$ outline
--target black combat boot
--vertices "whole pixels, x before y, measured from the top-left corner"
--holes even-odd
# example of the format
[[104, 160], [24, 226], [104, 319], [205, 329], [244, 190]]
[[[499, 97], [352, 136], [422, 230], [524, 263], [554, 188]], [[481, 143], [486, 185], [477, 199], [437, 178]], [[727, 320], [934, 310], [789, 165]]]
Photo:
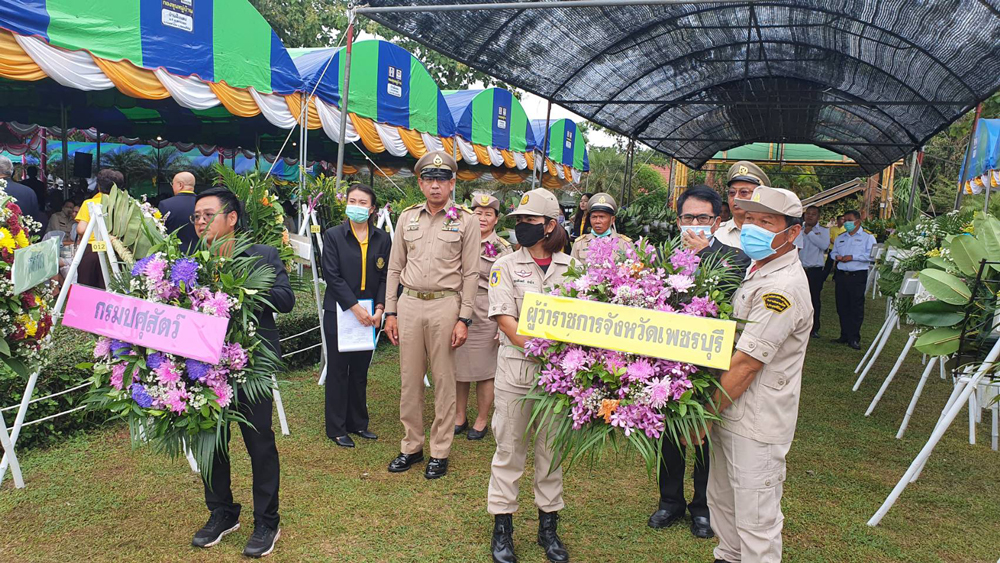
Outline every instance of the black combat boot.
[[538, 543], [545, 551], [546, 556], [549, 561], [555, 563], [567, 563], [569, 559], [568, 553], [565, 547], [557, 535], [557, 530], [558, 512], [553, 512], [549, 513], [539, 510], [539, 520]]
[[500, 514], [495, 516], [495, 523], [494, 530], [491, 542], [492, 558], [494, 563], [517, 563], [513, 545], [513, 527], [511, 514]]

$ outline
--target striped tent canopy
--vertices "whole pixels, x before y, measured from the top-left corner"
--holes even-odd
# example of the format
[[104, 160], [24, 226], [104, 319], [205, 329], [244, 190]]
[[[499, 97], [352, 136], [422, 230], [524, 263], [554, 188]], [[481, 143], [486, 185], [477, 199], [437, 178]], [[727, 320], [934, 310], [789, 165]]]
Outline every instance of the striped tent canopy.
[[59, 126], [63, 107], [69, 127], [87, 128], [95, 125], [104, 132], [135, 137], [168, 137], [174, 140], [253, 145], [257, 135], [293, 127], [298, 114], [301, 80], [291, 58], [269, 25], [246, 0], [45, 0], [6, 0], [0, 4], [0, 119]]
[[[548, 146], [545, 164], [545, 170], [549, 174], [544, 177], [547, 185], [556, 187], [568, 183], [578, 183], [584, 173], [589, 171], [589, 160], [585, 140], [576, 123], [568, 119], [560, 119], [550, 122], [548, 130]], [[532, 120], [531, 124], [540, 151], [545, 143], [545, 130], [546, 120]]]
[[[386, 153], [395, 157], [409, 156], [419, 158], [429, 151], [438, 150], [452, 151], [452, 139], [455, 133], [455, 125], [440, 89], [423, 64], [409, 52], [389, 42], [378, 40], [367, 40], [353, 43], [351, 57], [350, 90], [348, 104], [347, 141], [352, 142], [361, 141], [366, 149], [373, 153]], [[290, 49], [295, 65], [303, 79], [303, 92], [316, 94], [308, 103], [308, 123], [310, 128], [322, 128], [330, 139], [339, 139], [341, 96], [344, 88], [346, 48]]]
[[532, 127], [520, 102], [510, 91], [498, 87], [482, 90], [445, 91], [444, 97], [456, 124], [459, 151], [463, 160], [471, 165], [479, 164], [497, 167], [505, 167], [525, 177], [534, 167], [534, 151], [538, 148]]
[[996, 190], [1000, 185], [1000, 119], [979, 119], [976, 128], [976, 136], [964, 155], [960, 175], [962, 187], [966, 194], [980, 194], [988, 185], [991, 190]]

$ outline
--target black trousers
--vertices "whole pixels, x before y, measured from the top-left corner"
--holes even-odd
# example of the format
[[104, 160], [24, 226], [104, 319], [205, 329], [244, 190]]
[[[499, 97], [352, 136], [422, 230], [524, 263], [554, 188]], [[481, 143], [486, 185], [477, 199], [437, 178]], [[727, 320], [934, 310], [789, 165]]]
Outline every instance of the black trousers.
[[856, 272], [850, 272], [840, 271], [835, 275], [837, 312], [840, 320], [841, 337], [849, 342], [860, 342], [860, 331], [864, 316], [865, 296], [865, 291], [867, 283], [868, 272], [864, 270]]
[[[279, 458], [275, 443], [275, 436], [271, 426], [273, 402], [271, 397], [251, 405], [241, 390], [239, 398], [241, 411], [254, 428], [242, 423], [239, 426], [251, 460], [252, 472], [254, 520], [255, 524], [263, 524], [273, 529], [277, 529], [279, 524], [278, 505], [279, 481]], [[217, 452], [212, 468], [211, 487], [205, 484], [205, 498], [207, 507], [211, 511], [221, 508], [239, 517], [241, 505], [234, 503], [231, 487], [231, 470], [229, 458]]]
[[804, 268], [808, 280], [812, 305], [814, 310], [812, 332], [818, 333], [820, 329], [821, 293], [827, 275], [823, 267]]
[[99, 254], [94, 252], [90, 244], [86, 243], [85, 249], [77, 271], [77, 283], [99, 289], [106, 289], [103, 274], [101, 267]]
[[325, 411], [326, 433], [329, 438], [344, 436], [351, 432], [367, 430], [369, 425], [369, 416], [366, 399], [368, 372], [373, 353], [369, 351], [343, 353], [338, 351], [336, 312], [324, 310], [324, 328], [327, 345], [327, 375], [325, 385]]
[[831, 272], [831, 271], [836, 272], [835, 267], [835, 262], [828, 252], [826, 261], [823, 268], [824, 274], [824, 280], [828, 278]]
[[662, 454], [663, 460], [659, 470], [659, 477], [660, 499], [659, 508], [675, 514], [683, 514], [686, 506], [692, 517], [709, 517], [706, 494], [709, 474], [709, 453], [707, 444], [692, 449], [697, 457], [695, 462], [693, 478], [694, 494], [690, 503], [686, 503], [684, 495], [684, 484], [686, 448], [678, 446], [666, 436], [662, 445]]

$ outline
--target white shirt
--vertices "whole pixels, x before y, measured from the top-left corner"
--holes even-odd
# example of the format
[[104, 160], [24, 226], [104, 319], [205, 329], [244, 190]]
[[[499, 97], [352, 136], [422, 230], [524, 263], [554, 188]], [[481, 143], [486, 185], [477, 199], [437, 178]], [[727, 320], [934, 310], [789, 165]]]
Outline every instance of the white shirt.
[[738, 249], [742, 249], [740, 238], [741, 228], [735, 223], [735, 219], [731, 219], [728, 221], [721, 223], [719, 227], [714, 234], [714, 237], [725, 245]]
[[852, 260], [845, 262], [837, 262], [837, 270], [848, 272], [866, 271], [872, 261], [871, 256], [872, 250], [876, 242], [874, 236], [859, 228], [853, 235], [846, 232], [838, 236], [835, 240], [831, 255], [835, 259], [841, 256], [851, 256]]
[[799, 255], [803, 268], [810, 268], [823, 267], [825, 262], [825, 255], [829, 245], [829, 229], [816, 224], [807, 234], [804, 228], [795, 240], [795, 245], [799, 250]]

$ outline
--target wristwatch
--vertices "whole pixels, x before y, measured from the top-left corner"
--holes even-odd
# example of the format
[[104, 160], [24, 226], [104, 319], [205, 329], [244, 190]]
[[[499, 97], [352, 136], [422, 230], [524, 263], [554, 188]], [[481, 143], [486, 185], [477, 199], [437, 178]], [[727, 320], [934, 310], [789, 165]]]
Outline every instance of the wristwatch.
[[384, 313], [385, 318], [386, 317], [393, 317], [397, 316], [397, 313], [395, 312], [388, 312]]
[[472, 326], [471, 325], [473, 321], [472, 320], [472, 319], [459, 317], [458, 320], [466, 325], [466, 327]]

